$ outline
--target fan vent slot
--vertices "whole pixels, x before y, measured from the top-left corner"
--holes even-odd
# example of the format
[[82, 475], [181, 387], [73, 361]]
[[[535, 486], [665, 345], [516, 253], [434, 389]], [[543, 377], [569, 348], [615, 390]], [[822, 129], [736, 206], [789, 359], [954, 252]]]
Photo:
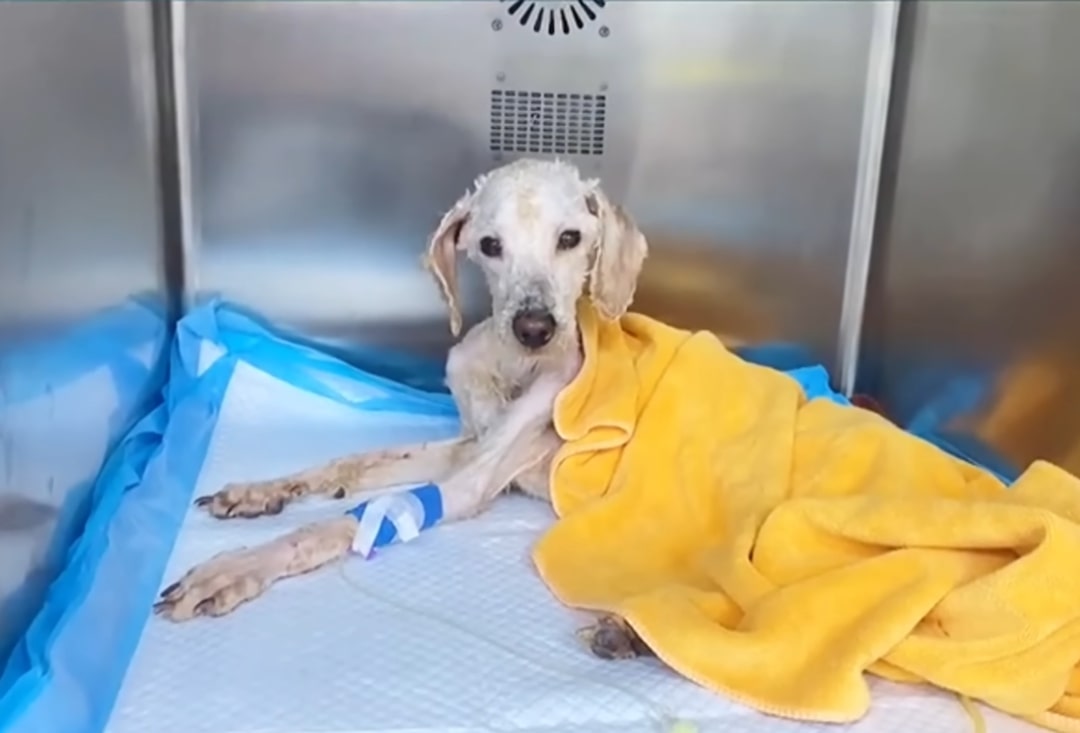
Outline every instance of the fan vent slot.
[[567, 35], [585, 28], [596, 20], [599, 12], [606, 6], [608, 0], [561, 0], [557, 1], [533, 0], [500, 0], [506, 4], [508, 14], [522, 26], [537, 34], [544, 34], [550, 36]]
[[603, 155], [606, 124], [606, 95], [543, 91], [492, 89], [490, 96], [490, 150], [495, 153], [519, 153], [597, 156]]

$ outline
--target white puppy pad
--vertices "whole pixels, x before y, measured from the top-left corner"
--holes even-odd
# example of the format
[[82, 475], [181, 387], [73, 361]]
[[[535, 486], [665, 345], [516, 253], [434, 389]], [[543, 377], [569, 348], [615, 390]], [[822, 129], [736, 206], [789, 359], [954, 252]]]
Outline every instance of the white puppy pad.
[[[691, 721], [698, 731], [773, 733], [843, 729], [868, 733], [954, 733], [971, 730], [971, 722], [955, 697], [923, 688], [899, 686], [873, 680], [873, 712], [853, 726], [812, 725], [766, 717], [695, 686], [654, 660], [602, 661], [591, 657], [574, 635], [589, 617], [559, 605], [536, 575], [529, 557], [531, 545], [553, 519], [546, 504], [511, 496], [477, 519], [431, 529], [412, 542], [384, 549], [371, 561], [356, 559], [275, 585], [264, 596], [225, 617], [174, 624], [156, 617], [149, 620], [108, 728], [109, 733], [310, 733], [548, 731], [555, 733], [650, 732], [672, 730], [674, 720]], [[445, 418], [366, 413], [310, 394], [249, 368], [239, 370], [226, 394], [195, 495], [215, 491], [228, 481], [268, 477], [367, 447], [444, 436], [455, 427]], [[259, 543], [313, 519], [335, 516], [351, 503], [314, 500], [288, 507], [282, 515], [254, 520], [219, 521], [191, 509], [163, 582], [171, 583], [192, 565], [227, 549]], [[1035, 729], [984, 709], [990, 732], [1010, 733]]]

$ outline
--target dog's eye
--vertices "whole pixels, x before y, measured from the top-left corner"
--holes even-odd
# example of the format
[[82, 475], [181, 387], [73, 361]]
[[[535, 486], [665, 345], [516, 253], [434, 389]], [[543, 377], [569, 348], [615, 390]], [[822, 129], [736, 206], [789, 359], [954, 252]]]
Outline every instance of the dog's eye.
[[485, 236], [480, 239], [479, 246], [481, 253], [487, 257], [494, 258], [500, 257], [502, 253], [502, 244], [498, 238], [490, 236]]
[[559, 235], [557, 247], [560, 250], [569, 250], [578, 246], [581, 241], [581, 233], [577, 230], [566, 230]]

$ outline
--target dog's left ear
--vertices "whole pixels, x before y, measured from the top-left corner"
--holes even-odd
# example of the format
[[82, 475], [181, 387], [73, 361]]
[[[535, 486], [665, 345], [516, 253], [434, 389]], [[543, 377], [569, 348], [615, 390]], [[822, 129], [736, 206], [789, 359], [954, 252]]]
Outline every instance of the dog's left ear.
[[638, 277], [647, 253], [646, 239], [630, 216], [622, 207], [612, 204], [597, 185], [586, 196], [586, 205], [590, 213], [599, 218], [600, 234], [593, 257], [588, 286], [588, 293], [603, 317], [614, 320], [625, 314], [633, 299]]

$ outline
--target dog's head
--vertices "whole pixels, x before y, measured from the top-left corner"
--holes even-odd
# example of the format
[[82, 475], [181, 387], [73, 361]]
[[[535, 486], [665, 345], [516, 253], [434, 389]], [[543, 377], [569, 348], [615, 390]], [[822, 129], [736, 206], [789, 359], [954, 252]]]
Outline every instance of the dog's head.
[[487, 279], [496, 327], [501, 337], [527, 351], [536, 352], [552, 345], [565, 345], [576, 340], [576, 301], [586, 291], [602, 316], [613, 320], [623, 315], [633, 299], [636, 282], [647, 251], [646, 240], [626, 211], [610, 202], [595, 180], [583, 180], [575, 167], [566, 163], [525, 159], [503, 166], [479, 178], [472, 189], [446, 213], [432, 236], [425, 261], [441, 289], [448, 306], [452, 333], [459, 334], [461, 326], [457, 287], [456, 254], [461, 251], [480, 266]]

